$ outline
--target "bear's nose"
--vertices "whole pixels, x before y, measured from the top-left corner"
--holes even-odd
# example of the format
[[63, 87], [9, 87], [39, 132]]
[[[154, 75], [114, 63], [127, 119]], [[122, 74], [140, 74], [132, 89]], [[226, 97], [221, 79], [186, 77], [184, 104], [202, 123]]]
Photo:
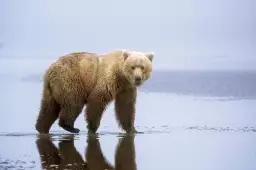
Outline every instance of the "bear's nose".
[[136, 76], [135, 78], [135, 82], [137, 85], [141, 83], [141, 77], [140, 76]]

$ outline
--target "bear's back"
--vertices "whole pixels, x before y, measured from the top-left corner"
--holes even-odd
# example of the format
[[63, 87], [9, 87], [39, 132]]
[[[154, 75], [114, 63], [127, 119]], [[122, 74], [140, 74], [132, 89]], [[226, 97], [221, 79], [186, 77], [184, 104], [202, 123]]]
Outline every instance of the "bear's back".
[[67, 55], [63, 56], [60, 57], [57, 62], [59, 62], [59, 64], [65, 65], [71, 67], [77, 67], [79, 65], [80, 61], [84, 59], [93, 58], [97, 57], [98, 56], [94, 53], [84, 52], [78, 52], [76, 53], [71, 53]]

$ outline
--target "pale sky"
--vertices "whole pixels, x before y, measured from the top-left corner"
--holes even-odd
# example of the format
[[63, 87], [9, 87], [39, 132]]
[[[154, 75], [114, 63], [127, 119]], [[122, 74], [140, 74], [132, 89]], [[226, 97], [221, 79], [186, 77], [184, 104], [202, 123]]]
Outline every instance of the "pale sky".
[[91, 1], [87, 0], [74, 1], [60, 0], [24, 0], [20, 1], [14, 0], [0, 0], [0, 41], [4, 44], [0, 52], [0, 57], [54, 57], [71, 52], [78, 51], [105, 52], [117, 49], [130, 49], [140, 51], [153, 51], [156, 55], [155, 62], [169, 65], [181, 64], [181, 66], [186, 67], [185, 62], [190, 63], [198, 63], [199, 66], [210, 61], [220, 60], [220, 66], [224, 62], [236, 62], [234, 67], [243, 65], [243, 67], [253, 67], [252, 60], [256, 66], [256, 4], [255, 0], [157, 0], [153, 1], [139, 0], [141, 1], [133, 0], [126, 1], [110, 0], [106, 1], [98, 0]]

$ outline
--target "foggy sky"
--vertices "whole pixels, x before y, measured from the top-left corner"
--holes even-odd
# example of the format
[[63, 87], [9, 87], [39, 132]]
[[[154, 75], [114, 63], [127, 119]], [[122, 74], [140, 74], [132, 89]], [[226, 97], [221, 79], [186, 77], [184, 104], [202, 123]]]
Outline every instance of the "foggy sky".
[[54, 57], [74, 51], [82, 51], [105, 52], [117, 49], [129, 49], [141, 51], [153, 51], [156, 55], [156, 62], [161, 63], [174, 63], [180, 61], [192, 62], [197, 59], [199, 61], [209, 61], [213, 58], [224, 61], [236, 61], [242, 64], [251, 64], [251, 61], [255, 61], [256, 37], [255, 29], [256, 23], [256, 5], [255, 0], [156, 0], [158, 1], [134, 0], [125, 1], [111, 0], [106, 1], [98, 0], [93, 1], [85, 0], [76, 1], [50, 0], [0, 0], [0, 42], [4, 44], [0, 52], [0, 57]]

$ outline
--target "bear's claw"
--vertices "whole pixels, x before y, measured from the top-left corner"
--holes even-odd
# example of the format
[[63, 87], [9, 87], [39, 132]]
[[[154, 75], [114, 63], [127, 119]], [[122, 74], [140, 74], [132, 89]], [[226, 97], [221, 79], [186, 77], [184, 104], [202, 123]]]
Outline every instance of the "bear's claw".
[[129, 134], [142, 134], [144, 132], [137, 131], [135, 128], [133, 129], [132, 130], [127, 132]]
[[59, 124], [59, 126], [63, 128], [65, 130], [71, 133], [78, 133], [81, 131], [77, 128], [75, 128], [69, 125], [63, 120], [60, 119]]
[[70, 127], [66, 125], [65, 126], [61, 126], [63, 129], [69, 132], [74, 133], [79, 133], [80, 131], [78, 128]]

